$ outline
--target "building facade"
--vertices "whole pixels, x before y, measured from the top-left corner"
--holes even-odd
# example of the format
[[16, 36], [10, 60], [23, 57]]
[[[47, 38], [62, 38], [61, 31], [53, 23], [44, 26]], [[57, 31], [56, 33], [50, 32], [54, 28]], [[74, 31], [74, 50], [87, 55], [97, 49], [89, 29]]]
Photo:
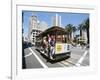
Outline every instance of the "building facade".
[[86, 30], [82, 30], [82, 38], [85, 43], [87, 43], [87, 34]]
[[52, 17], [52, 24], [53, 26], [57, 26], [61, 27], [61, 15], [60, 17], [57, 13], [56, 15]]
[[48, 28], [48, 27], [47, 23], [43, 21], [41, 23], [38, 19], [37, 16], [33, 15], [30, 17], [29, 28], [29, 35], [28, 33], [29, 42], [34, 45], [35, 45], [36, 41], [36, 36], [46, 29]]

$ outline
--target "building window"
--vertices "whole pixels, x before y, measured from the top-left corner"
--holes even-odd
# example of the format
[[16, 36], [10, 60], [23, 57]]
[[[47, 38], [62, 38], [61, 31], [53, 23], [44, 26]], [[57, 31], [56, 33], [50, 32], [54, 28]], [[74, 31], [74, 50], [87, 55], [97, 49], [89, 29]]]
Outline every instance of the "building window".
[[35, 36], [35, 33], [33, 33], [33, 36]]
[[33, 42], [36, 42], [34, 40], [36, 39], [33, 38]]
[[37, 32], [36, 35], [37, 37]]

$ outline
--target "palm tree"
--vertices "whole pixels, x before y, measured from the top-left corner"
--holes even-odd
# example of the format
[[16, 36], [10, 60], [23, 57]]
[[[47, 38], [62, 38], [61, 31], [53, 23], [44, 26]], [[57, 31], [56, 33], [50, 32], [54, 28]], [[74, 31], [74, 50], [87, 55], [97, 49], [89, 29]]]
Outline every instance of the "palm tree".
[[78, 27], [79, 25], [78, 29], [80, 32], [80, 38], [82, 35], [82, 30], [83, 24], [79, 24]]
[[70, 41], [72, 36], [71, 37], [73, 30], [73, 25], [71, 24], [69, 24], [65, 26], [65, 28], [67, 32], [68, 37], [68, 41]]
[[77, 30], [76, 26], [71, 27], [73, 28], [73, 29], [74, 34]]
[[89, 43], [89, 18], [87, 18], [84, 22], [83, 29], [85, 29], [87, 33], [87, 43]]
[[89, 18], [87, 18], [83, 23], [79, 24], [78, 30], [80, 30], [80, 37], [82, 37], [82, 31], [86, 31], [87, 33], [87, 43], [89, 43]]
[[80, 38], [79, 36], [79, 42], [80, 44], [83, 43], [82, 39], [83, 41], [82, 32], [84, 30], [83, 25], [83, 23], [82, 23], [77, 26], [79, 26], [78, 29], [80, 32], [80, 36], [79, 34]]
[[75, 38], [75, 33], [77, 30], [76, 26], [73, 26], [72, 29], [72, 38], [73, 42]]

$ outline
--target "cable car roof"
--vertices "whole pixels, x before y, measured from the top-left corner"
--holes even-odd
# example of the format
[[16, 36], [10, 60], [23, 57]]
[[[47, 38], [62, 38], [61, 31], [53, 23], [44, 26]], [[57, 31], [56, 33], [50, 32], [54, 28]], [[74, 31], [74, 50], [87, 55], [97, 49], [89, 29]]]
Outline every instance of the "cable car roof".
[[40, 37], [45, 36], [48, 34], [51, 35], [63, 35], [67, 34], [67, 31], [63, 28], [58, 26], [54, 26], [52, 27], [51, 27], [47, 29], [43, 32], [38, 35], [38, 36], [42, 36]]

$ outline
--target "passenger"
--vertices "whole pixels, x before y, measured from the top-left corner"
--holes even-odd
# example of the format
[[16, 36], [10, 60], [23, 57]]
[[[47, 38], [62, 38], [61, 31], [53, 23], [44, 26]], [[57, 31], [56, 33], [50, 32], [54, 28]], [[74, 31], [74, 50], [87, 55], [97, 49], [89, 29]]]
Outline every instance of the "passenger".
[[48, 42], [50, 45], [51, 38], [49, 34], [48, 35]]
[[45, 54], [46, 53], [48, 52], [48, 43], [46, 37], [44, 37], [43, 42], [43, 46]]
[[50, 56], [50, 49], [51, 45], [50, 47], [51, 36], [49, 34], [47, 35], [48, 39], [47, 37], [48, 41], [47, 39], [48, 43], [48, 56], [50, 59], [51, 54]]
[[54, 36], [51, 36], [50, 45], [50, 56], [52, 60], [53, 58], [53, 57], [55, 53], [54, 46], [55, 48], [55, 40]]

